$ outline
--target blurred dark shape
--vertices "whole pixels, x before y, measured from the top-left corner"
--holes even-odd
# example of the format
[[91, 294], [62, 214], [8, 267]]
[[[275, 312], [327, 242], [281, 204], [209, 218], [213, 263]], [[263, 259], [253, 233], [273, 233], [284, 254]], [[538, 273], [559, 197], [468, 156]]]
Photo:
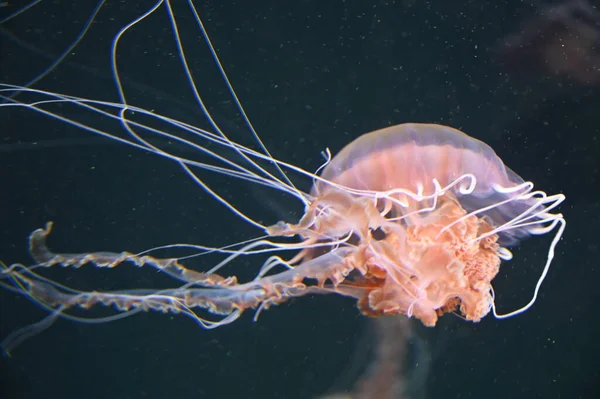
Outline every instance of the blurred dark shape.
[[[363, 374], [354, 382], [352, 387], [345, 387], [342, 392], [331, 393], [320, 398], [324, 399], [413, 399], [422, 395], [418, 392], [423, 388], [429, 369], [430, 361], [427, 351], [423, 350], [421, 341], [415, 331], [411, 320], [404, 317], [389, 316], [370, 319], [368, 339], [374, 342], [373, 352], [370, 361]], [[357, 351], [361, 351], [365, 348], [357, 348]], [[418, 348], [415, 352], [415, 344]]]
[[600, 84], [600, 10], [586, 0], [568, 0], [559, 4], [547, 4], [539, 7], [533, 16], [527, 19], [522, 23], [520, 31], [507, 37], [501, 45], [500, 56], [507, 67], [516, 72], [537, 72], [542, 71], [549, 75], [567, 77], [583, 85], [589, 85]]

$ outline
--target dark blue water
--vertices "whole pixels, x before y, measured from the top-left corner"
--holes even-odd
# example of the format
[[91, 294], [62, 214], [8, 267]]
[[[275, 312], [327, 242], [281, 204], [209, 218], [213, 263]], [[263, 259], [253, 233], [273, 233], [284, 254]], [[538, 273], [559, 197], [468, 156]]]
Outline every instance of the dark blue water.
[[[410, 355], [408, 368], [414, 368], [419, 356], [431, 356], [430, 369], [418, 398], [594, 398], [600, 376], [597, 309], [600, 248], [597, 241], [599, 217], [600, 87], [546, 74], [539, 68], [528, 74], [510, 74], [496, 51], [503, 37], [520, 29], [520, 22], [535, 11], [528, 6], [490, 1], [464, 2], [459, 7], [444, 1], [412, 2], [308, 2], [203, 2], [197, 6], [233, 83], [259, 133], [275, 156], [313, 171], [321, 164], [320, 151], [329, 146], [334, 153], [360, 134], [387, 125], [411, 121], [448, 124], [489, 143], [512, 169], [548, 193], [564, 192], [568, 199], [562, 207], [568, 226], [536, 305], [524, 315], [499, 322], [490, 316], [474, 325], [447, 314], [435, 329], [418, 328], [425, 346]], [[184, 317], [144, 313], [112, 324], [86, 325], [63, 321], [16, 349], [12, 358], [2, 360], [1, 382], [4, 398], [310, 398], [334, 388], [350, 388], [366, 365], [374, 342], [363, 338], [370, 322], [358, 313], [352, 301], [335, 297], [302, 298], [263, 313], [256, 324], [249, 313], [232, 325], [206, 332]], [[26, 244], [27, 235], [50, 219], [56, 223], [48, 244], [58, 252], [138, 250], [174, 242], [195, 242], [213, 246], [247, 239], [257, 234], [208, 197], [175, 164], [140, 151], [92, 138], [87, 134], [26, 110], [1, 110], [0, 258], [7, 263], [30, 262]], [[198, 126], [207, 126], [182, 73], [164, 9], [123, 38], [119, 60], [130, 102]], [[75, 37], [95, 5], [64, 1], [43, 3], [2, 26], [0, 72], [2, 82], [24, 84], [46, 67]], [[146, 1], [112, 2], [106, 4], [86, 38], [62, 64], [35, 87], [104, 100], [117, 100], [108, 64], [111, 39], [122, 26], [152, 5]], [[188, 10], [181, 4], [176, 8], [193, 72], [212, 111], [237, 142], [251, 143]], [[545, 261], [549, 237], [525, 241], [494, 282], [501, 311], [519, 307], [528, 300]], [[234, 182], [208, 177], [208, 181], [265, 224], [298, 216], [298, 206], [277, 193], [236, 186]], [[153, 272], [125, 266], [120, 270], [55, 271], [49, 275], [82, 288], [154, 287], [169, 283]], [[24, 298], [1, 291], [0, 336], [40, 318], [45, 314]], [[242, 260], [227, 272], [250, 276], [257, 264]], [[198, 261], [194, 267], [205, 270], [210, 262]], [[68, 114], [86, 121], [94, 115]]]

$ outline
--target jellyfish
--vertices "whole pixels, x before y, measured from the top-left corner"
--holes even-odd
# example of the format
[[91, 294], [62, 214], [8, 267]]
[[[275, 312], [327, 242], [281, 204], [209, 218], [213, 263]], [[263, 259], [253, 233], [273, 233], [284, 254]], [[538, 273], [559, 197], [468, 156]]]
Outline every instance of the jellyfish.
[[[402, 317], [373, 318], [370, 327], [371, 333], [375, 336], [374, 341], [375, 346], [371, 361], [363, 375], [359, 377], [352, 387], [345, 387], [343, 392], [329, 393], [319, 399], [346, 399], [361, 398], [384, 399], [399, 399], [409, 397], [409, 385], [419, 380], [419, 376], [416, 372], [412, 375], [408, 372], [409, 366], [407, 360], [410, 347], [410, 341], [415, 338], [416, 334], [410, 320]], [[420, 366], [424, 370], [428, 371], [428, 366]], [[412, 382], [407, 385], [407, 381]]]
[[580, 84], [589, 86], [597, 84], [600, 80], [600, 58], [597, 53], [597, 49], [600, 42], [600, 31], [598, 27], [600, 19], [600, 12], [588, 0], [569, 0], [554, 4], [537, 4], [538, 10], [534, 16], [524, 21], [519, 32], [508, 36], [499, 48], [506, 64], [517, 70], [531, 69], [542, 70], [550, 75], [567, 77]]
[[[314, 173], [272, 156], [253, 127], [222, 66], [193, 4], [189, 4], [227, 89], [259, 147], [255, 150], [232, 141], [212, 118], [197, 89], [177, 29], [173, 13], [169, 9], [182, 66], [201, 109], [210, 122], [212, 132], [130, 104], [121, 83], [116, 56], [120, 37], [164, 3], [158, 1], [154, 8], [122, 29], [113, 42], [112, 65], [119, 102], [100, 101], [8, 84], [0, 84], [1, 108], [21, 107], [167, 159], [179, 166], [197, 185], [243, 221], [262, 231], [260, 237], [221, 247], [176, 244], [170, 247], [194, 249], [198, 254], [221, 254], [223, 260], [200, 272], [188, 265], [195, 257], [163, 258], [153, 255], [155, 248], [142, 252], [95, 252], [77, 253], [55, 252], [45, 244], [53, 226], [51, 222], [29, 235], [29, 251], [35, 263], [1, 265], [0, 286], [28, 298], [50, 312], [43, 320], [13, 332], [0, 344], [7, 354], [22, 342], [49, 327], [59, 318], [88, 323], [110, 322], [147, 310], [188, 316], [203, 328], [212, 329], [235, 322], [245, 311], [254, 310], [256, 320], [262, 311], [295, 298], [310, 295], [340, 295], [354, 299], [361, 313], [369, 317], [404, 316], [420, 320], [425, 326], [435, 326], [440, 316], [455, 312], [467, 321], [478, 322], [491, 311], [497, 319], [518, 315], [533, 306], [567, 222], [555, 209], [566, 199], [562, 194], [548, 195], [509, 169], [488, 145], [452, 127], [432, 124], [402, 123], [359, 136], [333, 157], [328, 149], [323, 152], [325, 163]], [[507, 314], [497, 312], [492, 281], [499, 272], [501, 263], [512, 258], [510, 248], [531, 236], [555, 232], [539, 278], [529, 302]], [[285, 193], [303, 204], [304, 212], [298, 221], [263, 224], [232, 204], [203, 179], [202, 173], [215, 173]], [[128, 262], [142, 269], [154, 269], [173, 278], [176, 284], [168, 289], [131, 288], [117, 291], [82, 291], [45, 277], [44, 269], [62, 267], [75, 271], [84, 265], [113, 270]], [[268, 255], [251, 281], [241, 281], [236, 274], [224, 275], [225, 266], [234, 267], [241, 257]], [[203, 155], [207, 160], [200, 161], [167, 151], [149, 137], [166, 139]], [[101, 318], [79, 317], [80, 311], [96, 306], [112, 307], [117, 313]], [[303, 192], [293, 181], [293, 176], [312, 180], [312, 189]], [[77, 119], [80, 113], [62, 114], [65, 106], [85, 111], [86, 119]], [[112, 121], [126, 134], [120, 135], [106, 126]], [[95, 125], [87, 116], [97, 114], [103, 122]]]
[[[354, 298], [361, 312], [368, 316], [403, 315], [421, 320], [426, 326], [434, 326], [441, 315], [456, 311], [466, 320], [477, 322], [492, 310], [497, 317], [508, 317], [525, 311], [534, 303], [565, 225], [563, 216], [550, 212], [565, 199], [562, 194], [548, 196], [507, 168], [489, 146], [457, 130], [441, 125], [407, 123], [382, 129], [359, 137], [334, 157], [328, 158], [320, 174], [313, 174], [314, 184], [310, 193], [296, 193], [306, 201], [304, 216], [295, 224], [282, 222], [264, 228], [270, 238], [299, 237], [299, 243], [280, 243], [262, 239], [238, 249], [221, 249], [230, 256], [207, 272], [199, 272], [188, 268], [176, 259], [162, 259], [143, 254], [102, 252], [79, 254], [54, 253], [45, 245], [52, 223], [33, 232], [30, 238], [30, 252], [36, 263], [33, 267], [16, 264], [5, 268], [2, 275], [14, 283], [8, 288], [23, 294], [50, 310], [51, 314], [38, 325], [15, 332], [2, 343], [8, 351], [28, 336], [49, 325], [58, 317], [69, 317], [68, 310], [75, 307], [88, 308], [98, 304], [115, 307], [123, 315], [150, 310], [188, 315], [205, 328], [214, 328], [232, 322], [248, 309], [264, 310], [293, 298], [313, 294], [337, 294]], [[504, 316], [496, 313], [491, 281], [499, 271], [501, 260], [511, 259], [509, 247], [532, 235], [545, 234], [559, 226], [531, 302]], [[40, 269], [58, 265], [76, 268], [88, 263], [100, 267], [113, 268], [130, 261], [141, 267], [153, 267], [183, 282], [182, 287], [153, 291], [135, 289], [115, 292], [81, 292], [44, 278], [39, 273]], [[252, 281], [241, 282], [234, 276], [220, 276], [219, 269], [241, 255], [263, 251], [264, 247], [299, 250], [290, 260], [275, 255], [269, 258]], [[197, 314], [195, 308], [223, 317], [213, 321]], [[297, 191], [294, 187], [278, 181], [280, 190]], [[258, 155], [250, 150], [235, 147], [250, 155]], [[275, 267], [283, 267], [284, 271], [274, 272]], [[277, 183], [264, 179], [262, 184]], [[300, 168], [280, 163], [292, 169]]]

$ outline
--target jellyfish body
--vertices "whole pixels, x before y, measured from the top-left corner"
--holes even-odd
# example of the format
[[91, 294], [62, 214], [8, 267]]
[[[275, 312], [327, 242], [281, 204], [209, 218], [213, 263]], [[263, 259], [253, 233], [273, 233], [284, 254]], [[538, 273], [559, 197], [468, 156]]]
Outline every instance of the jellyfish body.
[[504, 246], [513, 245], [529, 235], [538, 233], [539, 226], [550, 221], [545, 206], [557, 200], [531, 195], [531, 186], [508, 168], [488, 145], [450, 127], [428, 124], [403, 124], [365, 134], [347, 146], [326, 165], [321, 176], [325, 180], [316, 182], [313, 193], [333, 217], [323, 220], [316, 228], [322, 235], [339, 237], [351, 230], [358, 238], [357, 246], [362, 247], [361, 258], [357, 263], [363, 278], [372, 286], [359, 297], [359, 308], [368, 315], [403, 314], [419, 318], [427, 325], [434, 325], [439, 315], [449, 311], [459, 310], [467, 320], [478, 321], [491, 310], [493, 303], [491, 281], [498, 272], [501, 258], [509, 258], [510, 254]]
[[[252, 308], [260, 310], [306, 294], [338, 294], [355, 298], [362, 313], [369, 316], [402, 315], [418, 318], [427, 326], [435, 325], [439, 316], [447, 312], [459, 312], [467, 320], [478, 321], [492, 310], [497, 317], [508, 317], [524, 311], [534, 303], [565, 225], [563, 215], [550, 212], [565, 199], [561, 194], [548, 196], [507, 168], [489, 146], [450, 127], [425, 124], [403, 124], [363, 135], [326, 163], [320, 175], [305, 173], [315, 179], [311, 194], [304, 194], [306, 212], [297, 224], [279, 223], [265, 229], [271, 238], [298, 236], [301, 242], [292, 245], [260, 240], [232, 252], [226, 260], [205, 273], [191, 270], [176, 259], [158, 259], [147, 254], [111, 253], [58, 254], [50, 251], [45, 243], [51, 225], [35, 231], [30, 238], [30, 251], [36, 262], [34, 266], [12, 265], [3, 270], [3, 278], [14, 282], [0, 284], [29, 297], [51, 311], [46, 320], [13, 333], [2, 344], [7, 352], [26, 338], [46, 328], [59, 316], [81, 321], [66, 313], [73, 307], [87, 308], [98, 304], [114, 307], [124, 315], [149, 310], [187, 314], [205, 328], [212, 328], [235, 321], [243, 311]], [[532, 234], [545, 234], [559, 225], [549, 250], [547, 261], [530, 302], [518, 310], [500, 316], [496, 313], [491, 282], [498, 272], [502, 259], [511, 259], [507, 247]], [[40, 269], [57, 265], [77, 268], [87, 263], [106, 268], [116, 267], [124, 262], [157, 269], [185, 283], [178, 288], [156, 291], [134, 289], [116, 292], [81, 292], [38, 275]], [[300, 249], [289, 261], [274, 255], [266, 261], [254, 280], [242, 284], [235, 276], [221, 277], [217, 273], [223, 265], [233, 262], [237, 256], [251, 254], [260, 245], [281, 249]], [[195, 308], [226, 317], [212, 322], [198, 315]], [[274, 272], [281, 265], [286, 270]], [[122, 317], [118, 315], [105, 321]]]

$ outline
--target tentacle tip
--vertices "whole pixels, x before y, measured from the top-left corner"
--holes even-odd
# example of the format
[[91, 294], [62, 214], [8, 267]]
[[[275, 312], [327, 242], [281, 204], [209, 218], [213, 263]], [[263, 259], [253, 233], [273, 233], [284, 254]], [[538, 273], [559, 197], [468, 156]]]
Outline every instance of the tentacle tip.
[[39, 228], [33, 231], [30, 236], [30, 239], [41, 237], [47, 237], [50, 233], [52, 229], [53, 225], [53, 221], [48, 221], [45, 226], [44, 228]]
[[46, 234], [50, 233], [51, 230], [53, 226], [53, 221], [48, 221], [46, 224], [44, 231], [46, 232]]

